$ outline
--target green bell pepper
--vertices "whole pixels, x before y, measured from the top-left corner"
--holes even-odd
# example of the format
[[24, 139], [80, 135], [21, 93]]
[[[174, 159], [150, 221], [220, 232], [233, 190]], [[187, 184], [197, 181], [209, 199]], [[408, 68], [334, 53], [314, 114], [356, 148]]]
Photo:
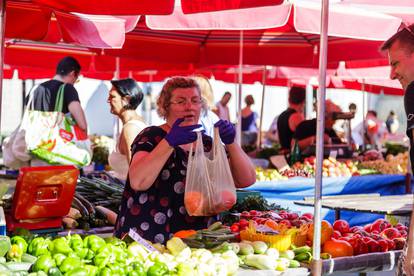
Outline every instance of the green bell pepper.
[[48, 272], [48, 276], [62, 276], [62, 274], [58, 268], [56, 267], [51, 267]]
[[76, 234], [72, 235], [70, 235], [66, 238], [68, 238], [70, 247], [74, 250], [79, 250], [79, 249], [84, 247], [84, 243], [80, 235]]
[[32, 268], [33, 271], [35, 272], [39, 271], [48, 272], [50, 268], [55, 267], [56, 267], [56, 264], [53, 258], [49, 255], [41, 255], [34, 264]]
[[119, 263], [111, 263], [113, 264], [108, 264], [107, 266], [111, 271], [113, 275], [126, 275], [125, 268]]
[[49, 247], [52, 243], [50, 239], [45, 239], [42, 237], [36, 237], [38, 238], [34, 238], [30, 243], [27, 250], [28, 250], [28, 253], [32, 255], [37, 257], [45, 254], [49, 254]]
[[105, 267], [103, 269], [102, 267], [99, 271], [99, 276], [112, 276], [113, 274], [109, 268]]
[[120, 239], [116, 237], [107, 237], [109, 238], [105, 238], [105, 240], [107, 244], [111, 244], [121, 248], [124, 249], [128, 248], [127, 247], [126, 243]]
[[57, 266], [60, 266], [62, 263], [67, 257], [67, 256], [61, 253], [56, 253], [58, 254], [54, 254], [53, 257], [54, 260]]
[[89, 275], [86, 270], [82, 267], [79, 267], [75, 268], [65, 273], [65, 276], [87, 276]]
[[15, 244], [19, 246], [22, 250], [23, 253], [26, 253], [27, 251], [28, 244], [27, 243], [25, 239], [19, 236], [15, 236], [13, 237], [12, 237], [10, 241], [12, 243], [10, 244]]
[[69, 242], [63, 237], [61, 237], [54, 240], [53, 241], [53, 246], [52, 244], [53, 251], [52, 249], [52, 254], [63, 253], [61, 254], [68, 255], [72, 250], [70, 246], [69, 247]]
[[96, 266], [90, 265], [84, 265], [84, 269], [87, 273], [87, 275], [92, 276], [94, 276], [98, 274], [98, 268]]
[[114, 246], [110, 244], [107, 244], [105, 245], [99, 249], [93, 260], [95, 266], [101, 268], [105, 267], [108, 263], [112, 263], [115, 259], [115, 256], [113, 250]]
[[67, 257], [61, 264], [59, 268], [62, 273], [65, 273], [80, 267], [83, 265], [80, 259], [79, 258], [71, 257]]
[[106, 244], [104, 239], [95, 235], [90, 235], [85, 238], [83, 242], [84, 242], [84, 247], [88, 248], [95, 252], [95, 253]]
[[86, 248], [79, 248], [75, 249], [74, 253], [81, 259], [85, 259], [87, 256], [89, 251], [91, 251], [90, 249]]
[[135, 262], [130, 263], [128, 267], [133, 269], [131, 270], [133, 271], [128, 272], [128, 276], [146, 276], [147, 273], [146, 272], [143, 264], [140, 262], [135, 261]]
[[158, 262], [156, 262], [148, 269], [147, 274], [149, 276], [160, 276], [169, 275], [169, 270], [166, 264]]
[[23, 254], [22, 248], [20, 248], [17, 244], [13, 244], [7, 254], [7, 259], [8, 261], [21, 262], [21, 258]]

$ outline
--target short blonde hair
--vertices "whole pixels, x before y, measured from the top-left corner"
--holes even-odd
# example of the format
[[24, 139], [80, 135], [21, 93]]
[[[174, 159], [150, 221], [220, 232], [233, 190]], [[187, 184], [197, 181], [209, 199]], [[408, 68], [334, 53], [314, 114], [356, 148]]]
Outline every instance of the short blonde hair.
[[198, 84], [194, 79], [188, 77], [184, 77], [176, 76], [178, 77], [173, 77], [167, 80], [167, 82], [163, 86], [160, 94], [157, 100], [157, 112], [161, 118], [166, 119], [169, 113], [170, 99], [171, 101], [172, 93], [173, 91], [179, 88], [196, 88], [198, 92], [202, 102], [202, 109], [206, 111], [206, 106], [202, 96], [200, 88]]
[[192, 76], [192, 77], [198, 84], [200, 88], [202, 98], [203, 98], [206, 104], [207, 108], [211, 109], [215, 109], [215, 104], [213, 90], [211, 85], [209, 81], [205, 76], [199, 75], [194, 75], [196, 76]]

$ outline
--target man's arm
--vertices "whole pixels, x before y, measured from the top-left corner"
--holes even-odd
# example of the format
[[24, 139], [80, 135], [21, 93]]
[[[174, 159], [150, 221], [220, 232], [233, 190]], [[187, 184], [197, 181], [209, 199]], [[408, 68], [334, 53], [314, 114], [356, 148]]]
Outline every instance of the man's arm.
[[86, 132], [87, 132], [87, 124], [85, 115], [83, 110], [81, 106], [79, 101], [73, 101], [68, 105], [68, 109], [72, 116], [75, 120], [79, 127]]

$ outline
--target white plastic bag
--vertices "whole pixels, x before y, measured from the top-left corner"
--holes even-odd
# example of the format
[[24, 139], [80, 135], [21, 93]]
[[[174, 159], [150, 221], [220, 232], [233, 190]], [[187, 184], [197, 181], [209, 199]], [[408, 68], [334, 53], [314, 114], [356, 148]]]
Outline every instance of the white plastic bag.
[[185, 189], [184, 201], [186, 209], [189, 215], [194, 216], [208, 216], [217, 214], [230, 209], [236, 202], [236, 190], [229, 164], [224, 147], [221, 142], [217, 128], [214, 129], [214, 138], [212, 150], [212, 159], [205, 156], [201, 133], [197, 132], [197, 138], [194, 155], [193, 152], [193, 146], [191, 146], [188, 160], [186, 184]]

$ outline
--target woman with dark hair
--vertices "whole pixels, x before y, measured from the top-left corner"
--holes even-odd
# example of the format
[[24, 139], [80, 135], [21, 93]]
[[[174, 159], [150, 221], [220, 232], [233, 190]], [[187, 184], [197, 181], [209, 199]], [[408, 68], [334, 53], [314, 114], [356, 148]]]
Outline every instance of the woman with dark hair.
[[131, 158], [131, 145], [135, 138], [146, 126], [144, 120], [135, 111], [143, 99], [144, 95], [141, 89], [133, 79], [123, 79], [121, 80], [115, 80], [111, 81], [112, 85], [107, 101], [110, 105], [110, 109], [111, 113], [117, 116], [123, 122], [123, 127], [118, 138], [115, 150], [109, 155], [109, 164], [114, 172], [116, 177], [123, 180], [126, 180], [128, 172], [129, 165]]
[[241, 111], [241, 125], [242, 135], [241, 139], [242, 139], [241, 143], [243, 146], [246, 145], [255, 145], [257, 140], [258, 134], [258, 130], [256, 121], [258, 120], [258, 114], [251, 109], [251, 107], [254, 103], [254, 99], [252, 95], [247, 95], [244, 100], [246, 105]]

